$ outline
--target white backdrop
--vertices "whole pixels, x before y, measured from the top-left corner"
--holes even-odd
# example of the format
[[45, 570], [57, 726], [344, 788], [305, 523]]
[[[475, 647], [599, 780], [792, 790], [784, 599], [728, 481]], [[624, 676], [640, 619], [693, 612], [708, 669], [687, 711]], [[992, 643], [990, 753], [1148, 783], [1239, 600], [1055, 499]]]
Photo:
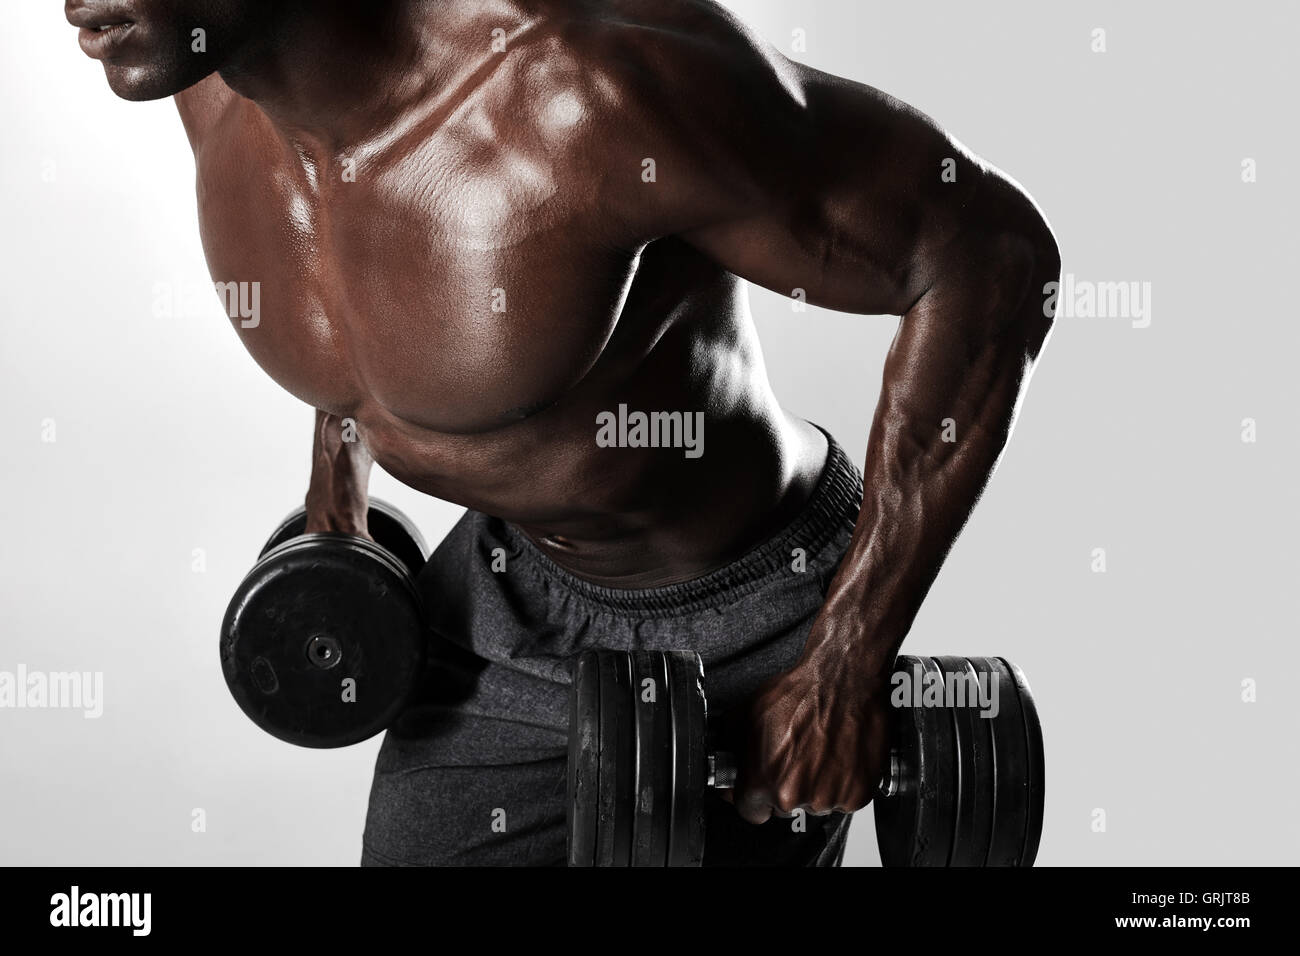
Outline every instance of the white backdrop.
[[[917, 106], [1026, 186], [1045, 209], [1062, 245], [1066, 270], [1082, 280], [1151, 282], [1150, 326], [1119, 318], [1062, 317], [1035, 378], [1009, 453], [919, 616], [907, 649], [932, 653], [1002, 653], [1024, 666], [1039, 700], [1048, 744], [1049, 797], [1040, 863], [1284, 863], [1300, 850], [1294, 806], [1297, 649], [1287, 596], [1296, 572], [1296, 314], [1285, 285], [1297, 260], [1294, 96], [1297, 7], [1270, 3], [984, 3], [736, 0], [731, 6], [784, 51], [805, 30], [804, 62], [875, 85]], [[355, 864], [376, 741], [336, 753], [294, 749], [258, 732], [230, 702], [217, 664], [216, 633], [225, 604], [268, 530], [306, 491], [311, 413], [255, 368], [210, 295], [164, 312], [158, 294], [206, 282], [194, 211], [192, 158], [171, 101], [132, 105], [114, 99], [54, 3], [11, 4], [0, 39], [0, 223], [0, 402], [7, 428], [0, 479], [0, 669], [104, 672], [103, 714], [0, 708], [0, 862], [54, 864]], [[777, 393], [792, 410], [828, 427], [860, 462], [893, 320], [790, 310], [787, 300], [753, 289], [752, 303]], [[459, 512], [376, 473], [371, 490], [405, 508], [436, 542]], [[869, 812], [857, 821], [848, 862], [877, 862]], [[1245, 158], [1257, 161], [1258, 182], [1241, 181]], [[1257, 441], [1242, 441], [1245, 418], [1256, 420]], [[1257, 701], [1243, 702], [1243, 681], [1257, 681]], [[1095, 28], [1105, 29], [1107, 52], [1093, 52]]]

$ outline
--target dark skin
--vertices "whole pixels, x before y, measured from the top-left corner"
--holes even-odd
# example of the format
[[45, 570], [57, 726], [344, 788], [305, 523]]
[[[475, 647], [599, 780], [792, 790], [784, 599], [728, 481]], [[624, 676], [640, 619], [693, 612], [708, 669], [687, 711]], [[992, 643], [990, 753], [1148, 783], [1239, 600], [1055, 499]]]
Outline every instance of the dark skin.
[[[130, 23], [89, 44], [117, 94], [132, 100], [174, 95], [196, 156], [201, 233], [214, 280], [261, 282], [261, 324], [235, 329], [254, 358], [279, 384], [318, 410], [307, 510], [311, 529], [365, 533], [366, 487], [372, 460], [414, 489], [511, 521], [568, 570], [600, 584], [637, 589], [689, 579], [730, 561], [786, 524], [807, 500], [826, 457], [825, 437], [780, 407], [768, 386], [742, 280], [842, 312], [901, 316], [869, 435], [863, 506], [851, 544], [796, 665], [756, 694], [735, 797], [738, 811], [755, 823], [774, 813], [854, 811], [868, 803], [888, 761], [888, 673], [922, 601], [1002, 454], [1033, 366], [1052, 325], [1041, 290], [1060, 273], [1056, 243], [1035, 205], [1008, 178], [962, 149], [926, 117], [879, 91], [796, 64], [761, 42], [718, 7], [700, 0], [460, 0], [351, 3], [286, 0], [68, 0], [68, 19], [79, 26]], [[595, 416], [618, 408], [705, 412], [705, 451], [597, 447]], [[206, 29], [206, 52], [192, 52], [193, 28]], [[359, 440], [343, 440], [349, 418]]]

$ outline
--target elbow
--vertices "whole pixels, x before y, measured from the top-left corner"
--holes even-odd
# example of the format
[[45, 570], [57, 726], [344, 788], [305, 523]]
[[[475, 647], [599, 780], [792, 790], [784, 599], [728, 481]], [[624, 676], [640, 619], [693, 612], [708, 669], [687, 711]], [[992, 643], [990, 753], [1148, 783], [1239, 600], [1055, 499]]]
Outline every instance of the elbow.
[[1031, 198], [1008, 179], [997, 177], [981, 192], [949, 239], [931, 248], [926, 268], [917, 271], [929, 279], [926, 289], [913, 304], [913, 308], [943, 308], [943, 304], [964, 316], [972, 337], [997, 341], [1002, 348], [1013, 349], [1034, 361], [1046, 342], [1054, 323], [1062, 263], [1058, 243], [1046, 219]]
[[1054, 319], [1056, 311], [1056, 297], [1055, 292], [1060, 280], [1062, 264], [1059, 247], [1054, 234], [1045, 219], [1036, 211], [1036, 223], [1029, 239], [1033, 264], [1032, 294], [1038, 296], [1042, 314], [1050, 326]]
[[972, 232], [972, 241], [958, 255], [966, 268], [955, 268], [949, 289], [966, 282], [971, 328], [983, 336], [1035, 359], [1046, 342], [1055, 321], [1057, 295], [1061, 266], [1059, 248], [1045, 220], [1035, 214], [1034, 218], [1020, 217], [1011, 223], [1004, 216]]
[[1035, 343], [1035, 352], [1046, 338], [1054, 322], [1062, 263], [1058, 242], [1043, 212], [1023, 188], [1008, 177], [993, 170], [972, 210], [982, 223], [983, 232], [1001, 237], [1000, 245], [1008, 254], [1002, 258], [1002, 289], [1007, 296], [999, 307], [1003, 321], [1021, 328]]
[[1055, 236], [1046, 219], [1033, 201], [1019, 189], [1015, 189], [999, 216], [1001, 230], [1014, 252], [1004, 263], [1007, 293], [1014, 289], [1000, 309], [1005, 329], [1023, 337], [1023, 344], [1032, 361], [1042, 349], [1054, 324], [1062, 264], [1060, 250]]
[[1036, 359], [1047, 340], [1055, 321], [1062, 263], [1058, 244], [1046, 220], [1040, 215], [1036, 215], [1036, 224], [1028, 240], [1031, 261], [1026, 299], [1023, 310], [1028, 352], [1031, 360]]

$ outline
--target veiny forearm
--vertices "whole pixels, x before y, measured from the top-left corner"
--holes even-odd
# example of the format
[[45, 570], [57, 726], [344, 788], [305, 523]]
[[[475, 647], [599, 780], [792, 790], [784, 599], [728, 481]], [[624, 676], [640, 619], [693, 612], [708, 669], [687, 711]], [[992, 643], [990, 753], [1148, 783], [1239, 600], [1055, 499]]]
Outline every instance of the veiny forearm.
[[367, 535], [368, 482], [373, 460], [354, 426], [335, 416], [316, 410], [311, 476], [306, 500], [308, 532], [334, 531], [355, 534]]
[[922, 602], [1004, 450], [1034, 362], [1050, 329], [1051, 319], [1043, 314], [1042, 286], [1058, 276], [1059, 262], [1051, 236], [1031, 242], [1003, 235], [956, 257], [904, 316], [885, 364], [882, 393], [870, 434], [864, 473], [864, 502], [849, 549], [828, 592], [823, 624], [804, 654], [834, 672], [850, 661], [858, 672], [878, 680], [888, 672]]

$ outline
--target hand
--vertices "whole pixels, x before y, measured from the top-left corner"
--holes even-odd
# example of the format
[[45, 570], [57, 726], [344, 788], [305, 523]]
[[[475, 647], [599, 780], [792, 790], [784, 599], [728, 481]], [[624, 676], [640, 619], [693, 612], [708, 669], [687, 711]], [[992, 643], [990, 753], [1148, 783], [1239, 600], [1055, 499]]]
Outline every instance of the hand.
[[733, 801], [744, 820], [757, 824], [765, 822], [774, 811], [787, 816], [800, 808], [813, 815], [860, 810], [871, 800], [889, 764], [888, 677], [851, 673], [843, 660], [832, 672], [812, 661], [803, 661], [793, 669], [772, 679], [759, 690], [750, 708], [749, 736], [742, 753]]

